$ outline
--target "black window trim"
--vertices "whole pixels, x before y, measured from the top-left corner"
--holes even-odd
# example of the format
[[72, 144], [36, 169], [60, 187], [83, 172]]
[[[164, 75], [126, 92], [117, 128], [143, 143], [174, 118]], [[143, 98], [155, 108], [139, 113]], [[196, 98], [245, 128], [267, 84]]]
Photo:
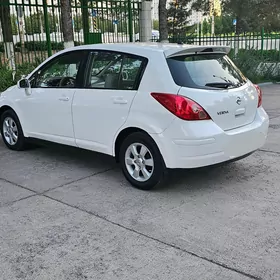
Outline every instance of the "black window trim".
[[[171, 64], [173, 59], [176, 60], [176, 58], [183, 56], [186, 57], [205, 55], [219, 55], [219, 54], [230, 59], [227, 53], [221, 52], [199, 52], [197, 53], [191, 53], [175, 56], [170, 57], [166, 58], [166, 61], [172, 77], [176, 85], [180, 86], [181, 87], [186, 87], [190, 88], [208, 90], [215, 91], [220, 90], [220, 91], [224, 90], [223, 88], [219, 88], [204, 86], [200, 86], [196, 84], [195, 83], [190, 76], [189, 72], [187, 70], [185, 79], [187, 80], [188, 86], [183, 86], [176, 82], [176, 80], [173, 75], [171, 69], [172, 66], [169, 64]], [[245, 85], [248, 81], [248, 79], [247, 77], [243, 77], [245, 78], [244, 83]], [[243, 73], [242, 76], [244, 76]]]
[[48, 87], [30, 86], [34, 89], [76, 89], [83, 88], [83, 80], [85, 69], [85, 67], [87, 63], [90, 51], [91, 50], [83, 49], [76, 49], [78, 50], [67, 51], [69, 52], [64, 52], [56, 56], [49, 61], [43, 64], [29, 79], [30, 82], [33, 78], [34, 79], [36, 84], [38, 73], [49, 67], [62, 57], [71, 54], [79, 52], [81, 53], [85, 53], [85, 55], [79, 67], [76, 80], [78, 82], [76, 86], [74, 87]]
[[[141, 81], [149, 61], [148, 58], [140, 55], [123, 52], [119, 51], [104, 49], [93, 49], [89, 50], [88, 60], [85, 69], [85, 73], [83, 81], [83, 88], [86, 89], [107, 90], [129, 91], [138, 91]], [[93, 87], [86, 86], [90, 76], [90, 74], [92, 63], [96, 54], [100, 53], [101, 52], [105, 52], [117, 54], [122, 55], [122, 57], [128, 57], [140, 59], [142, 60], [141, 66], [139, 71], [135, 80], [135, 84], [133, 89], [119, 89], [121, 88], [115, 89], [109, 89], [105, 88]]]

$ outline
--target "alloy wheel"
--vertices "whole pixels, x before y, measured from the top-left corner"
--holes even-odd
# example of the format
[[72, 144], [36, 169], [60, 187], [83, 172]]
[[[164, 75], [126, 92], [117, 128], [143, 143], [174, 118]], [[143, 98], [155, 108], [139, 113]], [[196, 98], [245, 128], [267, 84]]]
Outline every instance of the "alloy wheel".
[[16, 144], [18, 140], [18, 129], [15, 121], [11, 117], [7, 117], [4, 119], [3, 126], [3, 135], [7, 143], [12, 146], [16, 145]]
[[139, 182], [144, 182], [150, 179], [153, 173], [154, 169], [154, 160], [151, 152], [150, 151], [144, 144], [140, 143], [132, 143], [127, 149], [125, 155], [125, 165], [127, 169], [127, 170], [132, 178]]

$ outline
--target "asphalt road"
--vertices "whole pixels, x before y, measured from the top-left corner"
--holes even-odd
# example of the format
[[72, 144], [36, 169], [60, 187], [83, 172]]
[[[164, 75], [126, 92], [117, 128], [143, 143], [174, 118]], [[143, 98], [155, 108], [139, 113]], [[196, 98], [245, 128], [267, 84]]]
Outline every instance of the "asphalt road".
[[73, 280], [88, 279], [99, 280], [145, 280], [150, 279], [173, 280], [280, 279], [280, 89], [280, 85], [264, 86], [264, 106], [272, 119], [267, 144], [259, 151], [242, 161], [218, 167], [187, 171], [173, 171], [167, 185], [151, 192], [140, 191], [130, 187], [111, 158], [90, 152], [59, 146], [39, 148], [19, 153], [7, 150], [0, 140], [0, 280], [22, 279]]

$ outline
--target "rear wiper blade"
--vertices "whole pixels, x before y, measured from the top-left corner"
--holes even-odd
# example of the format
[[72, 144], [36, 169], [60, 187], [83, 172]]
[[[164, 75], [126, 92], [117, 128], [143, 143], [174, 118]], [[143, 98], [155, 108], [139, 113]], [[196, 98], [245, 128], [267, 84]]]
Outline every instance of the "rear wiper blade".
[[226, 78], [227, 77], [216, 76], [218, 75], [213, 75], [213, 77], [222, 79], [222, 80], [226, 82], [230, 82], [231, 81]]
[[227, 88], [233, 86], [231, 87], [236, 87], [234, 86], [236, 85], [230, 82], [214, 82], [212, 83], [208, 83], [204, 86], [219, 88]]

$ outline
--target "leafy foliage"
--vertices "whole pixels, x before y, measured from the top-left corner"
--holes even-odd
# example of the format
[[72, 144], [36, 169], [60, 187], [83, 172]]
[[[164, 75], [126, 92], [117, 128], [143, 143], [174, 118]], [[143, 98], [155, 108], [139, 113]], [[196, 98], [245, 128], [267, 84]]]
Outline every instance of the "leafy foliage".
[[[279, 0], [222, 0], [223, 12], [237, 19], [237, 23], [236, 30], [238, 34], [244, 32], [259, 31], [262, 26], [269, 32], [279, 30], [280, 12], [280, 5]], [[193, 9], [202, 11], [206, 14], [208, 14], [210, 10], [210, 0], [195, 0], [193, 4]]]
[[[45, 41], [27, 41], [29, 42], [25, 42], [24, 45], [26, 51], [47, 51], [48, 49], [47, 42]], [[63, 42], [56, 42], [52, 41], [51, 44], [51, 49], [57, 51], [62, 50], [64, 49], [64, 45]], [[20, 42], [17, 42], [15, 45], [15, 52], [20, 52], [22, 47]], [[0, 43], [0, 52], [4, 52], [4, 45]], [[81, 45], [81, 43], [76, 41], [75, 40], [74, 45], [77, 46]]]
[[153, 29], [158, 30], [159, 30], [159, 21], [157, 20], [153, 20]]
[[[24, 46], [27, 51], [47, 51], [48, 49], [47, 42], [45, 41], [29, 41], [24, 43]], [[63, 42], [51, 42], [51, 46], [52, 50], [60, 50], [64, 49], [64, 47]], [[21, 43], [19, 42], [15, 44], [15, 51], [20, 51], [21, 47]]]
[[22, 64], [17, 66], [17, 70], [15, 78], [15, 80], [13, 80], [12, 75], [12, 70], [7, 69], [7, 65], [1, 65], [0, 68], [0, 92], [1, 92], [14, 85], [18, 82], [17, 81], [21, 79], [22, 75], [26, 75], [33, 71], [38, 65], [39, 61], [38, 63], [32, 63], [34, 64], [26, 63]]
[[[26, 34], [30, 35], [34, 34], [41, 33], [41, 28], [43, 32], [45, 32], [45, 28], [44, 17], [42, 12], [40, 12], [31, 15], [25, 18], [25, 28]], [[48, 17], [50, 30], [50, 33], [57, 32], [57, 26], [59, 23], [57, 16], [53, 15], [52, 13], [48, 13]]]
[[169, 18], [168, 25], [169, 33], [172, 33], [174, 37], [175, 36], [183, 37], [186, 34], [188, 27], [189, 20], [188, 19], [191, 14], [191, 10], [189, 5], [188, 4], [192, 1], [188, 0], [180, 0], [177, 5], [173, 2], [171, 2], [167, 12], [168, 20]]
[[228, 34], [234, 32], [234, 27], [232, 23], [233, 19], [233, 17], [228, 15], [222, 15], [224, 16], [216, 17], [215, 20], [215, 34], [219, 35], [224, 34]]
[[230, 55], [232, 59], [244, 74], [247, 77], [253, 82], [256, 83], [268, 81], [273, 81], [280, 82], [280, 51], [261, 51], [253, 49], [241, 49], [235, 57], [232, 50]]
[[11, 14], [11, 20], [12, 34], [14, 35], [18, 35], [19, 31], [18, 32], [17, 17], [13, 14]]

